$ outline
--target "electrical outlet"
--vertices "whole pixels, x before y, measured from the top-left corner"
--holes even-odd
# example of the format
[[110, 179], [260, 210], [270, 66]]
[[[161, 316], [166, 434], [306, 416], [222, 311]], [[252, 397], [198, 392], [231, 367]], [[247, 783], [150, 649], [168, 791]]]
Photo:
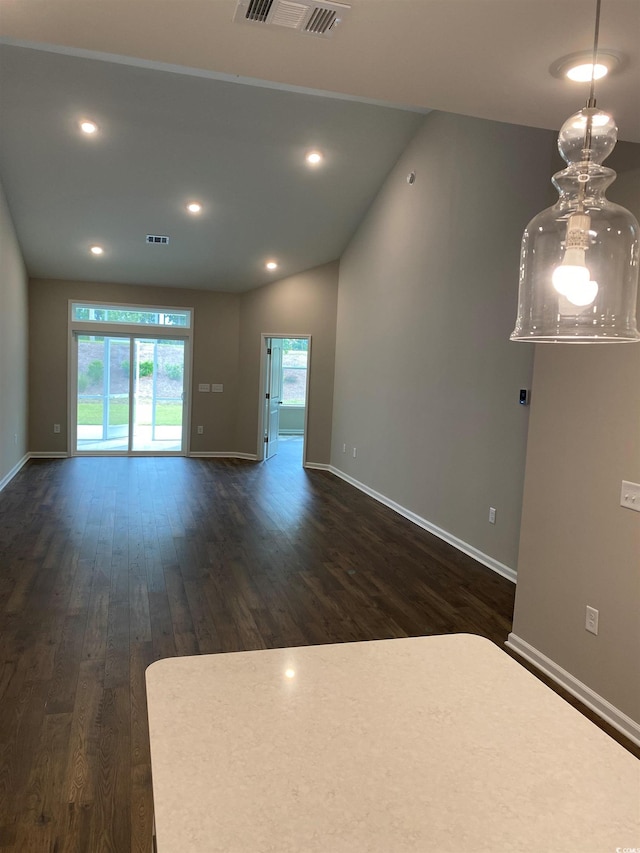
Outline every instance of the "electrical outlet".
[[61, 428], [60, 424], [54, 424], [53, 426], [53, 430], [54, 434], [58, 434], [61, 432]]
[[489, 510], [489, 523], [494, 524], [496, 523], [496, 510], [494, 507], [490, 507]]
[[599, 611], [591, 606], [586, 606], [585, 629], [596, 636], [598, 633], [598, 629]]
[[354, 447], [353, 450], [353, 458], [356, 458], [356, 447]]
[[627, 508], [640, 512], [640, 484], [627, 481], [622, 481], [620, 505]]
[[204, 432], [204, 427], [200, 425], [198, 426], [197, 427], [197, 434], [202, 435]]
[[343, 444], [342, 452], [345, 453], [346, 453], [346, 444]]

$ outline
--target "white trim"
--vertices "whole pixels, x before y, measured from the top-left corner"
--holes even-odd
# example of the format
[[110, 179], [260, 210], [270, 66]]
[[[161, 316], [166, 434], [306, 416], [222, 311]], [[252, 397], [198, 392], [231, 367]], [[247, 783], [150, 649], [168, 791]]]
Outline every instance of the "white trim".
[[601, 696], [521, 638], [512, 632], [504, 644], [530, 663], [579, 700], [602, 719], [637, 745], [640, 746], [640, 724], [626, 715]]
[[328, 471], [332, 473], [335, 473], [329, 464], [317, 463], [307, 462], [302, 466], [307, 469]]
[[17, 463], [9, 470], [5, 476], [0, 479], [0, 491], [2, 491], [5, 487], [17, 474], [30, 458], [30, 456], [28, 453], [23, 456], [21, 460]]
[[[191, 336], [194, 322], [194, 311], [192, 307], [142, 305], [134, 303], [123, 303], [73, 299], [68, 299], [68, 315], [69, 323], [74, 330], [93, 332], [95, 334], [100, 334], [94, 330], [111, 328], [118, 331], [124, 328], [145, 330], [158, 329], [168, 332], [179, 330], [184, 334]], [[174, 312], [187, 314], [190, 325], [180, 326], [141, 323], [122, 321], [76, 320], [73, 316], [73, 305], [93, 307], [106, 310], [119, 309], [151, 313], [166, 314]]]
[[185, 457], [184, 453], [180, 451], [153, 450], [147, 451], [108, 450], [106, 451], [92, 450], [82, 450], [69, 454], [77, 458], [103, 457], [101, 458], [116, 457], [126, 457], [130, 458], [147, 457]]
[[[92, 329], [81, 330], [82, 324], [71, 320], [72, 306], [78, 300], [68, 300], [67, 381], [68, 397], [67, 404], [68, 412], [67, 445], [70, 449], [69, 456], [160, 456], [187, 456], [190, 446], [192, 408], [191, 385], [193, 370], [193, 326], [184, 329], [184, 333], [147, 336], [137, 333], [142, 329], [147, 328], [151, 330], [177, 329], [182, 327], [147, 326], [131, 324], [127, 325], [102, 324], [104, 328], [99, 329], [100, 324], [83, 324]], [[135, 341], [146, 339], [154, 341], [167, 340], [183, 341], [182, 424], [181, 450], [175, 452], [158, 449], [150, 451], [132, 450], [134, 436], [133, 422], [135, 413], [134, 398], [134, 377], [133, 370], [129, 370], [129, 406], [128, 445], [127, 450], [82, 451], [77, 448], [77, 416], [79, 353], [78, 346], [79, 336], [84, 333], [96, 334], [103, 338], [114, 337], [129, 340], [129, 364], [134, 365]], [[112, 303], [113, 307], [134, 308], [145, 309], [146, 306]], [[195, 309], [191, 308], [177, 309], [189, 311], [192, 325], [195, 317]], [[155, 310], [154, 306], [148, 306], [151, 310]], [[92, 304], [86, 300], [85, 305]], [[158, 307], [159, 311], [166, 310]]]
[[515, 583], [517, 575], [515, 570], [484, 553], [450, 533], [438, 527], [431, 522], [421, 517], [366, 485], [356, 480], [333, 466], [328, 466], [329, 471], [396, 512], [415, 524], [431, 533], [507, 579]]
[[56, 459], [69, 458], [70, 454], [67, 452], [50, 452], [44, 451], [42, 452], [31, 452], [27, 455], [29, 459]]
[[263, 333], [261, 335], [261, 341], [259, 391], [258, 429], [256, 461], [264, 461], [265, 457], [264, 429], [265, 397], [267, 389], [267, 341], [272, 338], [281, 339], [304, 339], [308, 340], [305, 401], [304, 412], [302, 467], [306, 466], [307, 441], [308, 433], [308, 417], [310, 393], [310, 381], [312, 361], [312, 334]]
[[190, 452], [187, 456], [194, 458], [234, 458], [252, 461], [257, 461], [257, 457], [256, 454], [252, 454], [235, 452], [217, 452], [208, 451], [204, 452]]

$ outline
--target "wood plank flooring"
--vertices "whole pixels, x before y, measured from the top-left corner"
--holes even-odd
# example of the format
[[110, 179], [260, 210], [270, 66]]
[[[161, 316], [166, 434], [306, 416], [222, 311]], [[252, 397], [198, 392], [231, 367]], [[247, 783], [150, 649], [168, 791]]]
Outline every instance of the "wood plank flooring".
[[84, 458], [30, 461], [0, 496], [0, 850], [41, 853], [150, 851], [152, 808], [144, 671], [151, 662], [169, 656], [467, 631], [504, 643], [511, 625], [514, 586], [326, 472], [301, 470], [298, 442], [283, 442], [277, 457], [265, 463], [175, 458]]

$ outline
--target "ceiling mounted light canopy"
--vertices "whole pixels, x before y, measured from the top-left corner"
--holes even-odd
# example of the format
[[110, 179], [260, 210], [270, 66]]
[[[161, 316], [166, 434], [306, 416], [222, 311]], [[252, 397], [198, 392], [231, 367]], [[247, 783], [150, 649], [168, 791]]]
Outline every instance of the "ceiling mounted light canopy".
[[305, 158], [307, 163], [312, 166], [316, 166], [320, 164], [323, 160], [323, 156], [321, 152], [317, 150], [313, 150], [308, 152]]
[[100, 256], [104, 253], [104, 249], [100, 246], [99, 245], [95, 245], [90, 248], [91, 253], [96, 256]]
[[[568, 166], [553, 176], [552, 182], [560, 195], [556, 204], [535, 216], [524, 231], [521, 250], [518, 314], [511, 340], [536, 342], [607, 343], [640, 341], [636, 318], [640, 228], [635, 218], [628, 210], [605, 199], [605, 190], [616, 178], [616, 172], [602, 165], [616, 144], [618, 127], [610, 114], [596, 108], [593, 74], [587, 106], [565, 120], [558, 137], [558, 150]], [[597, 46], [601, 0], [597, 0], [592, 69], [597, 63]]]
[[272, 271], [277, 270], [278, 266], [277, 262], [271, 260], [265, 263], [265, 265], [268, 270]]
[[187, 211], [190, 213], [195, 215], [200, 213], [202, 210], [202, 205], [197, 202], [192, 202], [187, 205]]

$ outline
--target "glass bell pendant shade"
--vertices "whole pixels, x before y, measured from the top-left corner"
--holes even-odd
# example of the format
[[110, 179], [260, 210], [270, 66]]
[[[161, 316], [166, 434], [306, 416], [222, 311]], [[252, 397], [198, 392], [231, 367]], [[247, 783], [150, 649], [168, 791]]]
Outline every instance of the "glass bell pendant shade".
[[602, 164], [617, 142], [617, 128], [611, 116], [593, 107], [586, 107], [573, 115], [563, 124], [558, 139], [558, 148], [568, 167], [554, 175], [552, 181], [559, 194], [557, 203], [534, 217], [524, 232], [521, 249], [518, 316], [511, 340], [538, 342], [595, 343], [640, 341], [636, 320], [639, 253], [639, 226], [634, 216], [626, 209], [605, 199], [605, 190], [615, 179], [616, 173]]

